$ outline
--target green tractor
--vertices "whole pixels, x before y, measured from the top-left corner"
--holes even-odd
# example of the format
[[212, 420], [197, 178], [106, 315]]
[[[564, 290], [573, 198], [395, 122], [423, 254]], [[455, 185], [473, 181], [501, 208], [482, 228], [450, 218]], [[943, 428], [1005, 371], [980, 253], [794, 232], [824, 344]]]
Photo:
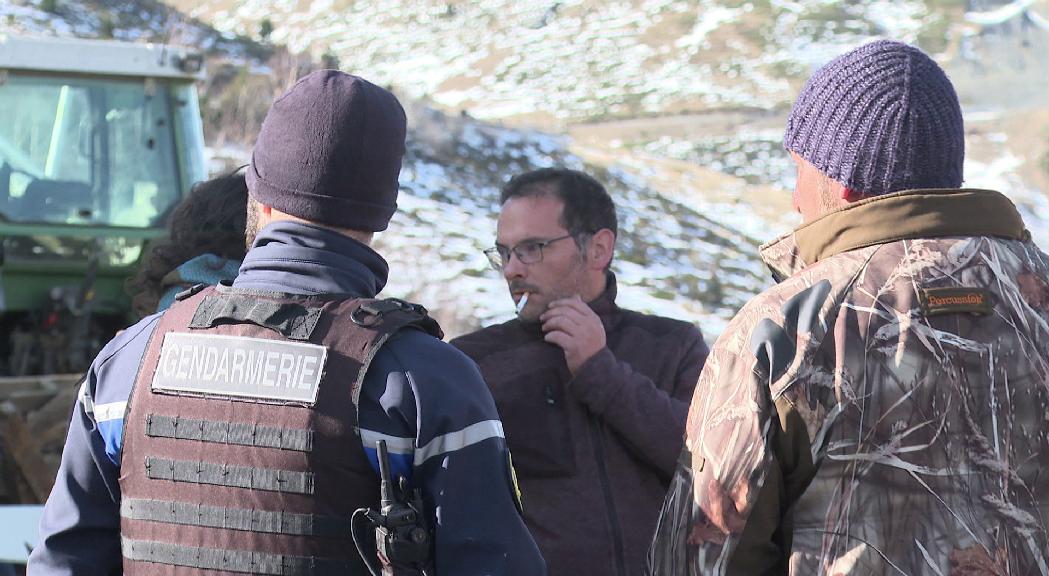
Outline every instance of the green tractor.
[[29, 38], [0, 35], [0, 375], [11, 376], [78, 372], [84, 369], [104, 343], [131, 320], [130, 302], [123, 289], [125, 280], [134, 272], [147, 242], [163, 234], [166, 216], [192, 184], [205, 178], [202, 126], [194, 83], [203, 76], [202, 54], [172, 46], [51, 38]]

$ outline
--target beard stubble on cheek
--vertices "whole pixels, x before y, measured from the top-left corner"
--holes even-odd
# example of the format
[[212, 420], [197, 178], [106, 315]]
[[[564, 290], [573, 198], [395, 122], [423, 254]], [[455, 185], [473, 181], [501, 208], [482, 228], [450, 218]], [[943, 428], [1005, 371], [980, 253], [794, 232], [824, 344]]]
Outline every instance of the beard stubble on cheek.
[[586, 286], [586, 253], [584, 248], [566, 266], [563, 260], [559, 267], [555, 262], [545, 262], [541, 264], [554, 264], [557, 269], [544, 269], [541, 278], [551, 279], [542, 286], [521, 280], [508, 281], [508, 287], [511, 294], [515, 292], [529, 292], [529, 300], [526, 307], [518, 316], [521, 320], [528, 322], [540, 322], [540, 317], [549, 307], [551, 303], [557, 300], [578, 296], [582, 296]]
[[259, 223], [258, 218], [257, 203], [249, 197], [246, 209], [245, 240], [246, 250], [250, 250], [255, 240], [258, 233]]
[[[561, 281], [556, 285], [550, 287], [541, 293], [541, 298], [537, 299], [537, 306], [534, 313], [536, 320], [547, 310], [552, 302], [559, 300], [583, 296], [586, 284], [586, 276], [585, 261], [580, 260], [577, 264], [564, 272], [560, 277]], [[534, 308], [530, 300], [528, 308]]]

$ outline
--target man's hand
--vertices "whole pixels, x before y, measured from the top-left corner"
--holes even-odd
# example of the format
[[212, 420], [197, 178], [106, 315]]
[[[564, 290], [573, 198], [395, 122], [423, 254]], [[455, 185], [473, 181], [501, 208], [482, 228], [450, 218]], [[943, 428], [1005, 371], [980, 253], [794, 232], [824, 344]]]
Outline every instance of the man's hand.
[[606, 335], [604, 327], [598, 315], [577, 296], [553, 301], [540, 317], [545, 340], [562, 348], [569, 369], [574, 377], [580, 367], [606, 346]]

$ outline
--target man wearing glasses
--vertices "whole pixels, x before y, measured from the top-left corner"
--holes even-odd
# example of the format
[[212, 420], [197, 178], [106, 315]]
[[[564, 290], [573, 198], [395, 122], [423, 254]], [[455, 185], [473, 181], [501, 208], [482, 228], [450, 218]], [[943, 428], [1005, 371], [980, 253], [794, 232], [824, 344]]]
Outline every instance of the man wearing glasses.
[[452, 342], [478, 363], [497, 403], [521, 487], [525, 519], [547, 561], [550, 575], [599, 574], [625, 576], [639, 573], [681, 447], [688, 404], [708, 351], [699, 330], [690, 323], [624, 310], [615, 305], [616, 279], [609, 270], [618, 229], [613, 201], [600, 183], [582, 172], [563, 169], [542, 169], [514, 177], [502, 191], [496, 246], [486, 251], [494, 267], [502, 272], [519, 311], [517, 319], [458, 338]]

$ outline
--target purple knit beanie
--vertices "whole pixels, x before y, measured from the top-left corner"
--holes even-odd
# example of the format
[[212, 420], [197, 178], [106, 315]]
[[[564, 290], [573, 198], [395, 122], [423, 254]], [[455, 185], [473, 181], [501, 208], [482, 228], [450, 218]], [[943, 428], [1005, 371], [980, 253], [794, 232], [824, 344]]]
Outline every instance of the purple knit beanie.
[[405, 149], [406, 121], [404, 110], [393, 94], [358, 77], [333, 70], [320, 70], [305, 76], [273, 104], [266, 116], [254, 148], [251, 163], [246, 172], [246, 180], [250, 195], [256, 200], [288, 214], [314, 222], [369, 232], [383, 231], [397, 208], [398, 178]]
[[964, 152], [964, 133], [960, 104], [952, 85], [942, 69], [922, 51], [902, 43], [882, 40], [869, 43], [838, 57], [817, 71], [805, 85], [789, 116], [784, 141], [785, 148], [798, 154], [829, 177], [867, 197], [909, 189], [961, 187]]

